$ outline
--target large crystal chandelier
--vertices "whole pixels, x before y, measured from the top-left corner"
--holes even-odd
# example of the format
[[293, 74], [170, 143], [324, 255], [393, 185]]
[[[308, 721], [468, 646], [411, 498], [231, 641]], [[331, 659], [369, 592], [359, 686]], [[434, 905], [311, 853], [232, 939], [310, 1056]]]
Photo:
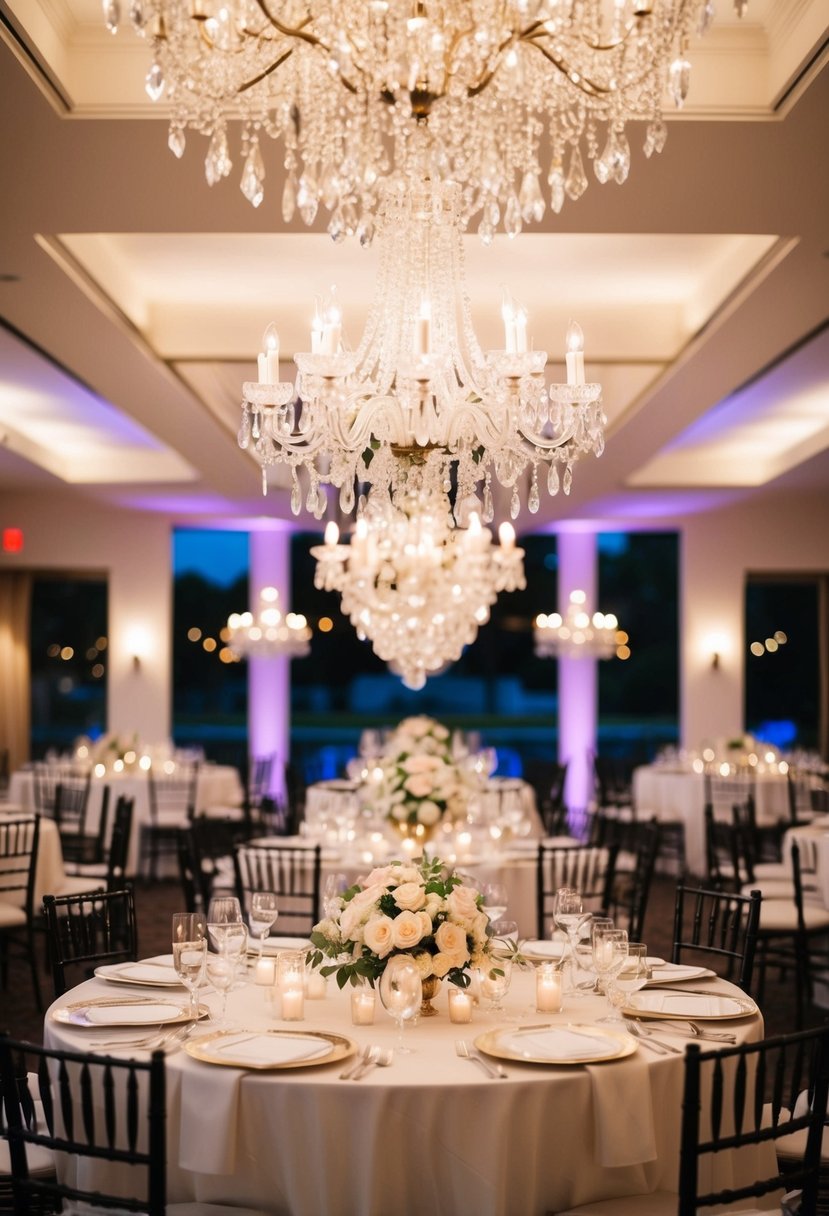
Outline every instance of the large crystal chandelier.
[[385, 497], [370, 495], [349, 544], [340, 543], [337, 526], [332, 522], [325, 527], [325, 543], [310, 550], [317, 560], [315, 587], [340, 592], [342, 611], [349, 617], [361, 639], [370, 641], [376, 654], [412, 689], [421, 689], [428, 678], [459, 658], [465, 646], [473, 642], [479, 627], [489, 619], [489, 611], [499, 592], [524, 588], [523, 551], [516, 546], [512, 525], [501, 524], [499, 545], [494, 545], [489, 530], [482, 527], [476, 513], [471, 512], [467, 528], [454, 528], [445, 495], [424, 490], [422, 479], [415, 473], [395, 507]]
[[290, 658], [305, 657], [310, 651], [311, 630], [304, 616], [290, 612], [283, 615], [278, 605], [279, 593], [275, 587], [269, 586], [260, 590], [258, 607], [255, 615], [249, 611], [231, 614], [227, 622], [229, 648], [237, 659], [252, 658], [265, 658], [283, 656]]
[[456, 521], [464, 526], [472, 509], [488, 524], [494, 517], [492, 476], [510, 492], [510, 514], [518, 517], [523, 487], [530, 513], [540, 508], [539, 473], [550, 494], [570, 490], [573, 465], [581, 454], [604, 450], [604, 421], [600, 385], [584, 383], [583, 336], [574, 323], [567, 334], [568, 384], [545, 386], [546, 351], [528, 349], [526, 312], [504, 293], [504, 348], [483, 353], [472, 326], [470, 299], [465, 285], [460, 192], [458, 185], [425, 181], [410, 184], [385, 183], [378, 224], [381, 249], [377, 288], [359, 348], [350, 351], [343, 339], [343, 316], [336, 298], [319, 305], [311, 334], [310, 352], [296, 353], [297, 384], [271, 382], [278, 377], [278, 337], [272, 325], [265, 334], [265, 350], [259, 357], [259, 383], [245, 383], [239, 444], [252, 449], [262, 466], [265, 492], [267, 466], [285, 462], [292, 470], [291, 508], [297, 515], [303, 505], [320, 519], [327, 506], [324, 483], [339, 488], [339, 510], [352, 514], [363, 482], [372, 485], [375, 496], [395, 497], [412, 466], [417, 466], [429, 491], [457, 481]]
[[[666, 137], [661, 107], [666, 90], [681, 109], [690, 81], [689, 43], [694, 32], [705, 32], [714, 17], [712, 0], [285, 0], [129, 0], [131, 26], [153, 49], [145, 86], [152, 100], [164, 100], [170, 107], [169, 147], [180, 158], [190, 129], [207, 137], [206, 176], [211, 185], [232, 173], [229, 122], [241, 121], [241, 191], [257, 207], [264, 197], [266, 169], [260, 142], [266, 136], [281, 141], [286, 174], [281, 210], [287, 223], [297, 209], [307, 225], [314, 222], [320, 203], [330, 212], [328, 230], [336, 240], [356, 231], [370, 241], [380, 179], [392, 171], [409, 178], [423, 173], [460, 183], [462, 221], [479, 214], [479, 233], [488, 242], [501, 222], [510, 236], [543, 217], [546, 204], [541, 182], [546, 178], [550, 205], [556, 212], [588, 188], [587, 161], [599, 182], [625, 182], [630, 166], [627, 123], [645, 123], [645, 155], [661, 150]], [[106, 24], [115, 33], [121, 18], [122, 0], [103, 0]], [[747, 0], [734, 0], [741, 15]]]
[[559, 613], [539, 614], [533, 624], [535, 655], [540, 658], [583, 658], [608, 659], [618, 655], [625, 658], [627, 635], [619, 629], [615, 614], [597, 612], [590, 614], [586, 608], [586, 592], [576, 589], [570, 593], [567, 610], [563, 618]]

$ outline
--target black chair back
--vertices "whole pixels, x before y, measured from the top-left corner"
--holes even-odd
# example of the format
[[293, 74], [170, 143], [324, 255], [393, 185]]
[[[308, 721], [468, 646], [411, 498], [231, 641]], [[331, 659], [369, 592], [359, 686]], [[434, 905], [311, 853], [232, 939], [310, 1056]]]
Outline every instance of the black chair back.
[[36, 814], [15, 819], [0, 819], [0, 899], [5, 911], [0, 928], [0, 979], [5, 988], [8, 971], [8, 958], [12, 954], [28, 963], [38, 1010], [42, 1008], [39, 976], [34, 937], [35, 927], [34, 891], [40, 832], [40, 816]]
[[124, 886], [128, 862], [134, 812], [134, 799], [120, 794], [116, 801], [112, 830], [110, 835], [107, 865], [106, 886], [109, 891], [116, 890]]
[[540, 939], [548, 937], [552, 927], [555, 896], [558, 889], [565, 886], [578, 890], [582, 895], [586, 911], [603, 911], [609, 907], [612, 895], [618, 848], [588, 845], [568, 846], [545, 845], [542, 841], [538, 846], [536, 871], [537, 889], [537, 934]]
[[247, 918], [253, 891], [274, 891], [278, 897], [278, 933], [287, 935], [307, 937], [319, 917], [320, 898], [321, 848], [319, 844], [309, 848], [278, 844], [258, 846], [254, 843], [236, 845], [234, 853], [237, 894], [242, 906], [243, 916]]
[[[799, 1208], [800, 1216], [816, 1216], [822, 1137], [829, 1087], [829, 1026], [704, 1053], [695, 1042], [686, 1047], [680, 1164], [678, 1216], [694, 1216], [702, 1209], [725, 1203], [736, 1209], [749, 1207], [742, 1201], [780, 1191], [802, 1190]], [[733, 1153], [734, 1168], [742, 1148], [750, 1151], [759, 1145], [785, 1141], [786, 1137], [805, 1134], [805, 1151], [797, 1163], [783, 1159], [763, 1177], [756, 1177], [756, 1155], [751, 1156], [754, 1169], [745, 1171], [750, 1181], [732, 1178], [727, 1188], [700, 1190], [700, 1164], [708, 1166], [715, 1155], [725, 1149]], [[775, 1153], [765, 1160], [778, 1162]]]
[[55, 998], [62, 996], [70, 985], [67, 979], [67, 969], [76, 967], [82, 969], [84, 978], [88, 978], [96, 965], [125, 961], [136, 961], [138, 955], [136, 922], [133, 891], [128, 888], [120, 891], [83, 893], [61, 896], [45, 895], [43, 902], [49, 959], [51, 964]]
[[697, 964], [710, 967], [749, 993], [752, 985], [762, 898], [759, 891], [752, 891], [750, 895], [686, 886], [680, 883], [676, 892], [672, 962]]
[[[83, 1205], [166, 1216], [165, 1064], [163, 1051], [155, 1051], [149, 1060], [129, 1059], [42, 1047], [0, 1034], [0, 1086], [5, 1110], [15, 1216], [29, 1216], [34, 1211], [61, 1211], [61, 1204]], [[77, 1168], [61, 1172], [60, 1178], [29, 1170], [29, 1154], [35, 1145], [76, 1159]], [[30, 1112], [40, 1101], [45, 1122], [32, 1121]]]

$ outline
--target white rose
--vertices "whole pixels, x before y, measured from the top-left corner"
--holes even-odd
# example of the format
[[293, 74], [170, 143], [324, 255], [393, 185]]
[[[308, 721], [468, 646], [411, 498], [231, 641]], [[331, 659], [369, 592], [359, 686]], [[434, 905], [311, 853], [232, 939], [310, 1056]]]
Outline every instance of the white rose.
[[432, 957], [427, 951], [418, 951], [413, 956], [413, 960], [418, 968], [422, 980], [431, 976], [433, 972], [432, 963]]
[[479, 892], [472, 887], [465, 885], [460, 885], [453, 888], [447, 898], [447, 904], [451, 914], [458, 919], [472, 921], [479, 911], [477, 901]]
[[423, 773], [417, 773], [407, 778], [404, 784], [404, 789], [416, 798], [424, 798], [433, 792], [434, 784], [430, 774]]
[[433, 922], [431, 917], [427, 911], [421, 910], [418, 914], [421, 922], [423, 938], [431, 935], [433, 931]]
[[439, 978], [443, 978], [452, 968], [458, 965], [452, 956], [442, 953], [438, 953], [432, 957], [432, 973]]
[[433, 801], [427, 799], [420, 803], [417, 812], [418, 821], [423, 824], [429, 826], [433, 825], [438, 822], [442, 813], [439, 806]]
[[365, 925], [364, 934], [365, 945], [380, 958], [384, 958], [394, 946], [394, 928], [395, 922], [387, 916], [380, 915], [370, 919]]
[[400, 767], [408, 774], [412, 775], [430, 770], [433, 766], [432, 757], [418, 753], [408, 757], [402, 762]]
[[415, 866], [398, 863], [392, 866], [395, 877], [396, 883], [400, 885], [411, 882], [416, 882], [422, 884], [420, 870]]
[[449, 730], [441, 724], [436, 724], [433, 729], [433, 733], [437, 739], [446, 740], [449, 736]]
[[425, 904], [425, 894], [423, 886], [417, 882], [403, 882], [393, 892], [394, 899], [399, 909], [415, 912], [420, 910]]
[[418, 914], [408, 911], [404, 911], [392, 921], [394, 945], [398, 949], [405, 950], [410, 949], [419, 943], [423, 937], [421, 921]]
[[451, 921], [444, 921], [438, 928], [435, 934], [435, 941], [440, 952], [465, 961], [468, 955], [465, 929]]
[[443, 909], [443, 901], [440, 895], [434, 892], [430, 892], [426, 896], [425, 910], [429, 915], [433, 922], [436, 917]]

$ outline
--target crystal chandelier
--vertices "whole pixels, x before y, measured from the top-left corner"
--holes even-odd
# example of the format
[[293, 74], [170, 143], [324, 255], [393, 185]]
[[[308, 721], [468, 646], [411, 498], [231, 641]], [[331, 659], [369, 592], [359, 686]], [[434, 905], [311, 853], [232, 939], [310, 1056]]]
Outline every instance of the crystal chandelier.
[[595, 613], [591, 616], [586, 610], [586, 593], [581, 590], [575, 590], [570, 593], [566, 614], [564, 618], [558, 613], [538, 614], [533, 624], [535, 655], [540, 658], [583, 658], [610, 659], [626, 648], [627, 635], [619, 631], [617, 618], [612, 614]]
[[358, 521], [350, 544], [341, 544], [336, 523], [326, 525], [325, 543], [310, 550], [317, 560], [315, 587], [340, 593], [342, 610], [352, 621], [361, 640], [369, 639], [375, 652], [411, 689], [421, 689], [428, 678], [459, 658], [465, 646], [473, 642], [499, 592], [524, 588], [523, 551], [516, 546], [512, 525], [502, 524], [498, 546], [473, 511], [465, 528], [454, 528], [445, 495], [425, 492], [421, 478], [413, 476], [397, 507], [371, 494]]
[[239, 444], [251, 448], [262, 466], [264, 492], [267, 466], [285, 462], [292, 470], [291, 507], [297, 515], [303, 506], [320, 519], [327, 505], [324, 483], [338, 488], [340, 512], [353, 513], [362, 483], [393, 499], [413, 465], [421, 469], [426, 487], [435, 491], [456, 479], [456, 521], [464, 527], [471, 509], [487, 524], [494, 518], [492, 477], [510, 492], [510, 514], [516, 519], [521, 506], [520, 484], [526, 482], [526, 505], [533, 514], [540, 508], [539, 472], [549, 493], [570, 492], [574, 462], [584, 453], [601, 454], [605, 442], [600, 385], [584, 383], [583, 335], [573, 322], [567, 336], [567, 384], [545, 386], [546, 351], [528, 349], [526, 312], [506, 292], [503, 300], [504, 348], [483, 353], [472, 326], [470, 300], [465, 284], [459, 187], [427, 181], [405, 185], [386, 183], [378, 222], [381, 253], [377, 288], [359, 348], [352, 352], [343, 339], [343, 315], [335, 297], [318, 306], [311, 334], [310, 352], [296, 353], [297, 384], [272, 382], [278, 378], [278, 335], [270, 325], [259, 361], [259, 382], [245, 383]]
[[237, 659], [260, 658], [283, 656], [290, 658], [306, 657], [310, 650], [311, 630], [304, 615], [289, 612], [283, 615], [278, 606], [279, 594], [276, 588], [268, 586], [260, 590], [258, 610], [255, 617], [250, 611], [228, 616], [227, 627], [229, 634], [228, 647]]
[[[463, 223], [478, 214], [481, 238], [489, 242], [500, 222], [510, 236], [543, 217], [546, 207], [541, 180], [546, 177], [550, 207], [556, 212], [587, 189], [586, 160], [600, 183], [626, 180], [631, 163], [626, 124], [643, 122], [645, 155], [660, 151], [667, 137], [661, 106], [666, 90], [681, 109], [690, 84], [689, 42], [694, 32], [704, 33], [714, 18], [712, 0], [397, 0], [132, 0], [128, 11], [134, 31], [151, 45], [153, 57], [145, 88], [155, 102], [163, 97], [172, 112], [167, 143], [177, 157], [183, 156], [188, 129], [208, 137], [205, 173], [211, 185], [232, 173], [228, 123], [241, 121], [242, 191], [255, 207], [264, 197], [266, 171], [260, 140], [268, 136], [281, 142], [286, 173], [281, 210], [287, 224], [297, 208], [305, 223], [313, 224], [320, 204], [330, 213], [328, 230], [336, 240], [356, 231], [364, 242], [371, 239], [380, 179], [390, 173], [415, 179], [424, 173], [461, 184]], [[105, 23], [114, 34], [121, 19], [121, 0], [103, 0]], [[734, 0], [741, 16], [747, 0]]]

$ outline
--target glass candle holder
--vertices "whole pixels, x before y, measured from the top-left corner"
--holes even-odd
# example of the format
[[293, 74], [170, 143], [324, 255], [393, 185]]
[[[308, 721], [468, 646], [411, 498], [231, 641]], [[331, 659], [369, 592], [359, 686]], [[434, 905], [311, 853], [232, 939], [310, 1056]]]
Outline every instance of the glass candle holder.
[[351, 1017], [353, 1025], [371, 1025], [375, 1022], [376, 1000], [376, 992], [367, 985], [354, 988], [351, 993]]
[[472, 1021], [472, 1013], [473, 999], [469, 991], [451, 985], [448, 990], [448, 1002], [450, 1022], [457, 1024], [466, 1024]]
[[560, 969], [549, 963], [543, 963], [536, 969], [536, 1012], [554, 1013], [562, 1010], [562, 973]]
[[305, 967], [303, 951], [287, 951], [279, 954], [278, 963], [277, 982], [280, 995], [282, 1020], [291, 1021], [301, 1021], [304, 1017], [305, 985]]

